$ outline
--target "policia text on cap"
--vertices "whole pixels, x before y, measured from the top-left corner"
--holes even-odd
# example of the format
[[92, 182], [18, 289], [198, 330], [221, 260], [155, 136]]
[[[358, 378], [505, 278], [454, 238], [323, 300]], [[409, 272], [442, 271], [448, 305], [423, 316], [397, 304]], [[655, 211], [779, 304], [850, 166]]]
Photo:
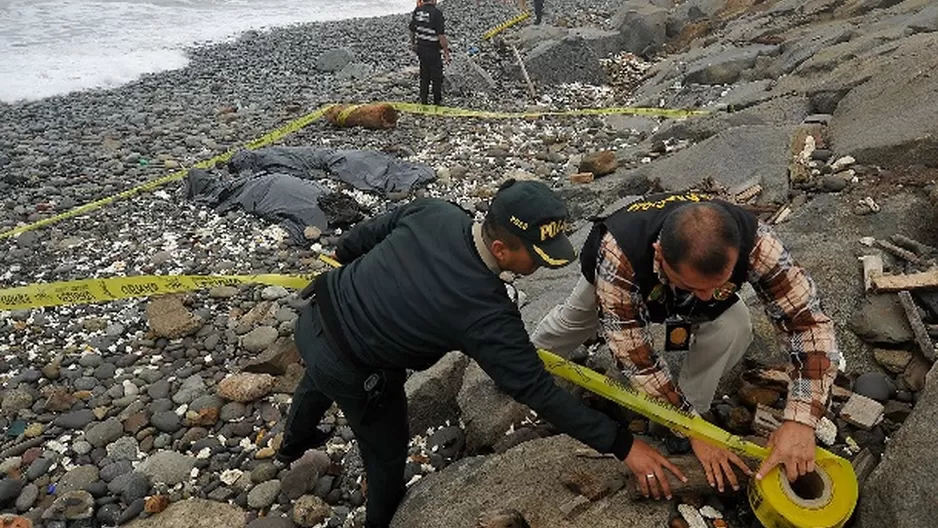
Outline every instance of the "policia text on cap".
[[[480, 225], [456, 204], [434, 199], [421, 199], [355, 227], [338, 242], [336, 257], [345, 266], [319, 276], [313, 285], [314, 301], [301, 312], [294, 336], [308, 371], [294, 394], [278, 459], [287, 463], [326, 440], [316, 426], [334, 401], [342, 409], [359, 443], [368, 479], [366, 527], [388, 527], [405, 490], [403, 481], [408, 439], [407, 403], [404, 391], [405, 369], [425, 370], [451, 350], [461, 350], [480, 364], [502, 390], [563, 431], [603, 453], [610, 453], [629, 464], [629, 454], [642, 444], [628, 430], [556, 386], [532, 346], [516, 304], [511, 301], [498, 274], [504, 270], [527, 275], [541, 266], [558, 268], [575, 261], [576, 252], [562, 230], [568, 214], [562, 201], [542, 183], [507, 181], [494, 197], [485, 221]], [[661, 456], [659, 462], [680, 476], [680, 472]]]

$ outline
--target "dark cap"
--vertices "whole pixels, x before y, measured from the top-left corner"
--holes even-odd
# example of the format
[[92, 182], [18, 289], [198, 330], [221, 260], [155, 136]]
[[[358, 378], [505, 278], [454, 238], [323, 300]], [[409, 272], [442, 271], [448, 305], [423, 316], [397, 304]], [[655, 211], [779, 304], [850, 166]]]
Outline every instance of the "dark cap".
[[548, 268], [560, 268], [576, 260], [576, 251], [565, 233], [568, 215], [565, 204], [551, 189], [541, 182], [508, 180], [500, 189], [494, 197], [490, 206], [490, 211], [496, 223], [519, 237], [530, 252], [535, 261]]

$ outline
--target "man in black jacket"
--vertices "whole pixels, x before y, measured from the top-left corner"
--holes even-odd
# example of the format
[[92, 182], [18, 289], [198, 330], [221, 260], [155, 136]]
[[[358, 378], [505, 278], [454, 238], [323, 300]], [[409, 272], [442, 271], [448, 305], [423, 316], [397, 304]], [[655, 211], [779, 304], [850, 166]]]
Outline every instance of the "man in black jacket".
[[467, 213], [452, 203], [430, 199], [418, 200], [355, 227], [338, 242], [336, 256], [345, 266], [319, 276], [314, 284], [315, 301], [302, 311], [294, 335], [308, 372], [295, 393], [278, 459], [287, 463], [325, 440], [316, 425], [334, 401], [340, 406], [359, 443], [368, 479], [366, 527], [388, 527], [405, 490], [403, 479], [409, 437], [404, 383], [406, 369], [425, 370], [451, 350], [461, 350], [480, 364], [502, 390], [560, 429], [599, 451], [613, 454], [640, 475], [650, 469], [632, 465], [634, 458], [653, 459], [657, 468], [663, 464], [681, 478], [679, 470], [613, 420], [587, 407], [553, 382], [531, 344], [516, 304], [511, 301], [499, 276], [503, 270], [528, 275], [541, 266], [557, 268], [572, 262], [577, 254], [564, 234], [567, 211], [562, 201], [542, 183], [508, 181], [496, 194], [483, 224], [474, 223]]
[[[443, 14], [436, 6], [435, 0], [425, 0], [414, 11], [409, 25], [411, 44], [419, 59], [420, 65], [420, 104], [428, 104], [429, 84], [433, 84], [433, 100], [435, 105], [440, 105], [442, 100], [443, 66], [443, 57], [449, 63], [450, 55], [448, 40], [445, 34], [445, 20]], [[443, 55], [441, 59], [441, 50]]]

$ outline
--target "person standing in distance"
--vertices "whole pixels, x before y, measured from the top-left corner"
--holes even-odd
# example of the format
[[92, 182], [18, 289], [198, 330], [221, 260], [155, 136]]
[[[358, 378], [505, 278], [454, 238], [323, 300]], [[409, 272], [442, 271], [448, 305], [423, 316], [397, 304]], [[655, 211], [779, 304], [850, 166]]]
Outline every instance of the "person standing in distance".
[[433, 105], [440, 105], [442, 101], [443, 61], [449, 62], [450, 58], [449, 44], [445, 32], [445, 21], [443, 13], [436, 7], [436, 0], [425, 0], [414, 10], [409, 26], [412, 47], [418, 56], [420, 64], [420, 82], [419, 89], [421, 104], [428, 104], [430, 84], [433, 84]]

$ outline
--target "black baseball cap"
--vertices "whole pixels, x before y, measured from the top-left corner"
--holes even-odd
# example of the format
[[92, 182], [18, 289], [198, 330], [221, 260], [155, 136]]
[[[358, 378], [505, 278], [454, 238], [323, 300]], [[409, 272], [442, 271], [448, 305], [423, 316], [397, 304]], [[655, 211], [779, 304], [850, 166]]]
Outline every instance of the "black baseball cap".
[[537, 263], [549, 268], [560, 268], [574, 261], [577, 255], [573, 245], [565, 234], [568, 216], [565, 204], [547, 185], [537, 181], [525, 181], [507, 180], [500, 188], [494, 197], [490, 206], [490, 211], [495, 222], [520, 238]]

